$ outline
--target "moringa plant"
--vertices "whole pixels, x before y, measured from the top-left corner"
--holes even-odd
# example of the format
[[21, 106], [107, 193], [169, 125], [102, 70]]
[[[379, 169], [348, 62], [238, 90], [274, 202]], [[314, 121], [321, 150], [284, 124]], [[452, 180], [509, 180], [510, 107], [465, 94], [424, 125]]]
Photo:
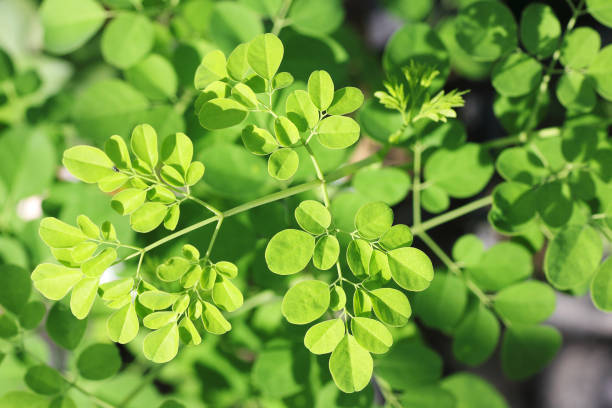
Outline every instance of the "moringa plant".
[[[104, 79], [83, 89], [73, 110], [74, 132], [91, 134], [87, 145], [68, 138], [61, 161], [71, 176], [92, 187], [74, 183], [46, 199], [45, 215], [35, 228], [49, 252], [37, 257], [30, 276], [16, 265], [2, 265], [0, 335], [27, 366], [23, 381], [35, 394], [17, 390], [0, 397], [1, 406], [75, 406], [69, 390], [78, 390], [86, 406], [127, 407], [140, 392], [141, 384], [120, 400], [88, 389], [32, 351], [26, 340], [46, 316], [45, 331], [54, 344], [80, 353], [73, 363], [80, 378], [89, 381], [110, 380], [123, 366], [118, 350], [130, 350], [145, 369], [142, 385], [184, 360], [221, 370], [226, 381], [238, 372], [228, 361], [254, 365], [248, 381], [257, 396], [232, 383], [233, 399], [220, 391], [205, 402], [211, 406], [374, 406], [372, 386], [379, 390], [387, 407], [508, 407], [507, 403], [489, 384], [468, 372], [442, 377], [442, 361], [420, 335], [420, 325], [449, 337], [454, 360], [470, 368], [486, 362], [500, 345], [501, 368], [508, 378], [521, 381], [545, 369], [561, 347], [561, 332], [545, 322], [555, 310], [555, 290], [578, 296], [589, 292], [595, 307], [612, 312], [612, 261], [604, 259], [612, 236], [612, 146], [609, 135], [612, 90], [612, 45], [602, 48], [598, 32], [575, 25], [585, 12], [609, 28], [612, 20], [606, 0], [568, 1], [572, 14], [564, 29], [550, 6], [535, 2], [524, 8], [518, 25], [508, 7], [497, 1], [462, 2], [457, 16], [441, 21], [435, 29], [424, 23], [408, 23], [390, 38], [383, 55], [384, 80], [367, 100], [359, 87], [336, 85], [349, 83], [339, 70], [310, 62], [289, 47], [302, 35], [308, 45], [324, 40], [341, 56], [329, 35], [340, 25], [338, 1], [223, 1], [212, 7], [210, 43], [188, 43], [203, 30], [191, 14], [202, 14], [205, 1], [190, 1], [180, 10], [177, 2], [134, 2], [134, 12], [111, 0], [111, 14], [95, 1], [45, 0], [40, 10], [45, 28], [45, 48], [53, 54], [78, 51], [109, 18], [99, 41], [102, 58], [126, 79]], [[469, 90], [443, 89], [452, 66], [458, 74], [475, 79], [489, 78], [496, 93], [493, 110], [508, 136], [483, 142], [469, 141], [455, 110], [464, 106]], [[489, 206], [487, 222], [504, 239], [487, 248], [475, 234], [459, 236], [448, 252], [431, 237], [429, 230]], [[20, 90], [26, 82], [7, 56], [9, 70], [0, 71], [9, 107], [0, 116], [16, 127], [37, 99]], [[555, 84], [555, 97], [566, 112], [559, 126], [542, 126]], [[11, 177], [6, 201], [12, 205], [40, 190], [19, 187], [19, 176]], [[93, 316], [103, 316], [103, 335], [82, 349], [81, 341]], [[349, 159], [363, 133], [380, 145], [365, 158]], [[165, 51], [168, 21], [180, 43], [170, 64]], [[3, 135], [6, 152], [17, 154], [22, 139], [18, 133]], [[38, 133], [25, 139], [27, 153], [49, 141]], [[14, 228], [10, 214], [3, 211], [0, 226], [16, 235], [27, 227]], [[87, 21], [59, 11], [60, 5], [80, 8]], [[45, 302], [30, 299], [31, 285], [53, 304], [47, 314]], [[57, 199], [78, 187], [73, 208]], [[388, 165], [389, 152], [404, 153], [401, 165]], [[271, 33], [248, 10], [266, 15]], [[544, 254], [541, 276], [533, 264], [537, 253]], [[407, 11], [396, 4], [389, 9], [406, 19]], [[399, 204], [408, 202], [412, 215], [406, 219]], [[232, 15], [244, 17], [244, 28], [232, 24]], [[258, 349], [258, 357], [245, 356], [245, 350]], [[184, 406], [170, 399], [162, 407]]]

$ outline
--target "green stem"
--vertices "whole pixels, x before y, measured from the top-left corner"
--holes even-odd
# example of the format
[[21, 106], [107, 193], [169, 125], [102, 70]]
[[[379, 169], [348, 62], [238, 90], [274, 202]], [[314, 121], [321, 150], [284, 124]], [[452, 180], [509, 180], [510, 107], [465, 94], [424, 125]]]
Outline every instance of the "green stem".
[[461, 270], [457, 265], [442, 249], [426, 232], [420, 232], [418, 236], [436, 255], [446, 266], [449, 270], [451, 272], [455, 274], [462, 279], [470, 291], [486, 306], [490, 306], [490, 300], [484, 292], [468, 278], [463, 274]]
[[303, 145], [307, 151], [309, 155], [314, 166], [317, 178], [321, 183], [321, 189], [325, 206], [329, 207], [330, 204], [329, 195], [325, 178], [322, 172], [318, 162], [313, 151], [307, 142], [304, 142]]
[[562, 130], [558, 127], [550, 127], [530, 132], [525, 131], [487, 142], [481, 144], [482, 147], [486, 149], [495, 149], [526, 142], [534, 138], [543, 139], [560, 136]]
[[418, 235], [420, 233], [428, 230], [464, 215], [481, 208], [491, 204], [492, 202], [492, 196], [490, 195], [471, 202], [441, 215], [430, 219], [418, 225], [414, 224], [411, 228], [414, 234]]
[[273, 20], [273, 27], [271, 33], [278, 36], [281, 32], [282, 28], [286, 26], [286, 16], [288, 12], [292, 2], [292, 0], [285, 0], [281, 6], [278, 13]]
[[421, 157], [421, 148], [418, 142], [414, 145], [413, 168], [413, 222], [415, 227], [419, 228], [421, 224], [421, 214], [420, 189]]
[[211, 252], [214, 245], [220, 229], [221, 225], [223, 221], [223, 217], [219, 218], [215, 227], [215, 229], [211, 238], [209, 245], [205, 254], [205, 258], [207, 261], [210, 257]]

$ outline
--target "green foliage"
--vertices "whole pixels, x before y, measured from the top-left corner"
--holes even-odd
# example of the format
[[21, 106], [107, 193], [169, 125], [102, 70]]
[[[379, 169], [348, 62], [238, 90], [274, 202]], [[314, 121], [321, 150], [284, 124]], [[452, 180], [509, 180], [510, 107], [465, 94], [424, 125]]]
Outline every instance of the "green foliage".
[[[612, 26], [607, 0], [568, 1], [572, 14], [564, 28], [556, 14], [559, 4], [531, 3], [515, 16], [502, 2], [476, 1], [386, 0], [384, 6], [406, 24], [390, 36], [379, 63], [345, 19], [340, 0], [139, 1], [121, 0], [43, 0], [38, 10], [27, 0], [17, 6], [10, 0], [1, 9], [0, 63], [0, 336], [5, 344], [0, 359], [31, 391], [7, 391], [0, 399], [1, 407], [160, 406], [373, 407], [383, 398], [385, 406], [500, 408], [509, 406], [492, 386], [472, 374], [454, 372], [427, 343], [436, 330], [450, 338], [453, 359], [468, 366], [480, 366], [496, 353], [507, 378], [520, 381], [539, 373], [555, 356], [563, 343], [559, 331], [543, 324], [555, 311], [555, 289], [580, 296], [588, 291], [596, 308], [612, 311], [609, 246], [612, 235], [612, 149], [608, 119], [612, 97], [612, 45], [603, 46], [599, 32], [576, 23], [587, 13], [607, 28]], [[450, 75], [490, 84], [495, 94], [491, 109], [508, 136], [496, 139], [468, 134], [458, 110], [468, 103], [465, 90], [444, 88]], [[489, 205], [488, 224], [504, 238], [488, 247], [475, 235], [447, 236], [453, 247], [449, 255], [429, 236], [429, 230]], [[41, 335], [72, 354], [64, 365], [63, 353], [50, 356]], [[40, 213], [24, 218], [24, 209], [41, 200]], [[175, 393], [162, 397], [154, 387], [166, 383]], [[362, 132], [380, 147], [360, 141]], [[365, 159], [362, 152], [381, 149]]]

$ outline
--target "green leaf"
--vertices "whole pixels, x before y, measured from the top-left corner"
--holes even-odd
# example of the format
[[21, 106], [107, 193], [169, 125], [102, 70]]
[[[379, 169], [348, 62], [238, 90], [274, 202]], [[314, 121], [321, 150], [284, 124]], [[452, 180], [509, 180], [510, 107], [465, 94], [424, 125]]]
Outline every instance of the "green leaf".
[[212, 298], [216, 305], [229, 312], [234, 311], [243, 305], [243, 296], [239, 289], [228, 279], [220, 277], [222, 278], [218, 278], [213, 287], [212, 294]]
[[276, 35], [269, 33], [257, 35], [248, 45], [247, 58], [249, 64], [254, 71], [260, 76], [268, 80], [272, 79], [280, 66], [283, 56], [284, 50], [283, 45]]
[[89, 237], [95, 239], [99, 239], [100, 235], [100, 230], [96, 224], [88, 217], [85, 215], [79, 215], [77, 218], [77, 224], [83, 233]]
[[466, 310], [468, 299], [468, 290], [463, 280], [452, 274], [448, 273], [437, 272], [428, 289], [415, 295], [412, 300], [412, 305], [414, 312], [426, 326], [440, 330], [446, 333], [450, 333], [457, 325], [463, 316]]
[[305, 347], [311, 352], [318, 355], [332, 353], [343, 338], [345, 334], [345, 323], [340, 319], [330, 319], [312, 326], [306, 333], [304, 340]]
[[558, 100], [566, 109], [584, 112], [592, 110], [595, 105], [597, 100], [594, 88], [591, 82], [586, 76], [581, 73], [573, 71], [569, 71], [564, 73], [559, 80], [556, 90], [556, 95]]
[[318, 269], [323, 270], [327, 270], [333, 267], [338, 260], [340, 252], [340, 245], [338, 239], [332, 235], [324, 235], [317, 240], [314, 250], [313, 257], [313, 265]]
[[358, 289], [354, 291], [353, 300], [353, 311], [355, 316], [364, 317], [369, 317], [372, 309], [372, 301], [368, 294], [364, 290]]
[[288, 229], [279, 232], [272, 237], [267, 246], [265, 253], [265, 258], [269, 269], [273, 272], [280, 275], [290, 275], [299, 272], [305, 268], [312, 257], [315, 245], [315, 239], [309, 234], [300, 230]]
[[11, 391], [6, 393], [0, 397], [0, 405], [4, 408], [21, 408], [25, 407], [32, 408], [49, 408], [49, 401], [47, 397], [39, 396], [39, 395], [24, 391]]
[[409, 227], [403, 224], [398, 224], [393, 226], [384, 233], [381, 238], [379, 242], [385, 249], [390, 250], [396, 249], [401, 247], [410, 246], [413, 241], [413, 236], [411, 231]]
[[228, 53], [235, 47], [250, 40], [259, 34], [264, 32], [261, 16], [246, 5], [240, 2], [224, 1], [214, 3], [210, 18], [205, 19], [201, 22], [206, 25], [206, 35], [210, 41], [226, 53]]
[[90, 277], [100, 277], [104, 272], [107, 269], [112, 265], [117, 258], [117, 253], [115, 249], [111, 248], [105, 248], [103, 251], [83, 264], [81, 268], [84, 274]]
[[503, 3], [479, 1], [461, 9], [456, 20], [456, 38], [460, 47], [477, 61], [494, 61], [517, 46], [517, 26], [511, 11]]
[[36, 328], [40, 323], [44, 317], [46, 313], [46, 308], [44, 304], [40, 301], [35, 300], [27, 303], [25, 305], [19, 313], [19, 323], [22, 328], [26, 330], [31, 330]]
[[168, 324], [162, 328], [149, 333], [145, 338], [143, 342], [143, 351], [146, 358], [156, 363], [164, 363], [173, 359], [178, 352], [179, 338], [178, 328], [175, 322]]
[[138, 297], [139, 302], [144, 306], [152, 310], [160, 310], [165, 309], [169, 307], [178, 299], [178, 295], [173, 293], [169, 293], [161, 291], [152, 290], [141, 293]]
[[241, 136], [245, 148], [255, 155], [267, 155], [273, 152], [278, 148], [278, 144], [272, 135], [266, 130], [253, 125], [248, 125], [243, 130]]
[[388, 253], [389, 265], [393, 279], [399, 286], [407, 290], [416, 291], [423, 291], [429, 286], [434, 276], [433, 266], [428, 256], [418, 248], [406, 247], [392, 250]]
[[334, 92], [332, 101], [327, 109], [327, 113], [331, 115], [344, 115], [352, 112], [358, 109], [362, 106], [364, 99], [363, 93], [357, 87], [343, 87]]
[[77, 362], [77, 367], [80, 375], [89, 380], [102, 380], [114, 376], [119, 370], [122, 363], [118, 348], [112, 344], [97, 343], [89, 346], [80, 353]]
[[121, 13], [108, 24], [104, 30], [101, 41], [101, 51], [104, 58], [108, 63], [119, 68], [124, 69], [131, 67], [142, 59], [152, 48], [154, 44], [154, 29], [153, 25], [145, 15], [132, 13]]
[[394, 389], [407, 391], [411, 388], [416, 386], [420, 387], [436, 383], [440, 378], [442, 374], [442, 359], [435, 351], [426, 346], [421, 342], [413, 338], [406, 338], [397, 342], [386, 355], [377, 358], [376, 371], [376, 376], [381, 378]]
[[524, 9], [521, 16], [520, 29], [521, 40], [528, 52], [535, 55], [540, 59], [550, 57], [557, 48], [561, 34], [561, 25], [555, 14], [553, 9], [549, 6], [541, 3], [532, 3]]
[[80, 320], [75, 317], [67, 306], [61, 303], [57, 302], [51, 308], [47, 317], [46, 324], [46, 330], [49, 336], [55, 343], [64, 348], [70, 350], [74, 350], [79, 344], [85, 332], [87, 325], [87, 319]]
[[153, 172], [158, 162], [158, 145], [157, 141], [158, 137], [154, 128], [148, 124], [141, 124], [136, 126], [132, 132], [131, 141], [130, 141], [132, 150], [139, 160], [138, 165], [149, 172]]
[[203, 302], [204, 307], [202, 313], [202, 321], [205, 329], [209, 332], [213, 334], [223, 334], [230, 330], [232, 326], [215, 306], [207, 302]]
[[408, 299], [401, 291], [390, 288], [381, 288], [370, 291], [369, 293], [373, 306], [374, 312], [379, 319], [384, 323], [390, 326], [400, 327], [406, 324], [412, 312]]
[[532, 256], [528, 250], [523, 246], [513, 242], [505, 241], [497, 244], [487, 250], [482, 256], [479, 262], [467, 270], [470, 277], [478, 286], [485, 290], [497, 291], [526, 278], [532, 274], [533, 269]]
[[0, 315], [0, 338], [7, 339], [15, 336], [19, 333], [19, 329], [17, 325], [17, 321], [6, 313]]
[[275, 90], [283, 89], [293, 84], [294, 80], [293, 76], [290, 73], [286, 72], [280, 72], [275, 75], [272, 81], [272, 89]]
[[[179, 280], [187, 271], [190, 268], [191, 264], [187, 259], [180, 257], [172, 257], [162, 264], [158, 265], [156, 272], [157, 276], [163, 281], [167, 282], [171, 282]], [[148, 292], [151, 293], [157, 293], [155, 292]]]
[[479, 303], [474, 303], [456, 329], [454, 333], [453, 348], [453, 353], [458, 360], [470, 366], [475, 366], [483, 363], [489, 358], [495, 349], [499, 340], [500, 330], [499, 323], [496, 317], [484, 306]]
[[600, 265], [595, 274], [591, 283], [590, 290], [591, 288], [591, 298], [595, 306], [601, 310], [606, 311], [612, 311], [612, 293], [610, 290], [612, 287], [612, 258], [608, 258]]
[[74, 176], [83, 181], [89, 183], [95, 183], [113, 174], [113, 163], [103, 151], [94, 147], [82, 145], [70, 148], [64, 152], [62, 161], [64, 165]]
[[300, 139], [299, 131], [293, 122], [286, 117], [280, 116], [275, 119], [274, 124], [274, 129], [276, 138], [281, 145], [287, 147], [291, 146], [297, 143]]
[[81, 243], [87, 239], [87, 236], [82, 233], [81, 230], [63, 222], [53, 217], [47, 217], [42, 219], [39, 228], [39, 234], [43, 241], [49, 246], [53, 248], [69, 248]]
[[509, 408], [509, 406], [499, 392], [492, 386], [481, 378], [471, 373], [458, 373], [447, 377], [442, 382], [442, 388], [451, 392], [455, 399], [458, 407], [481, 408]]
[[383, 202], [379, 201], [366, 204], [361, 207], [355, 216], [355, 226], [361, 236], [366, 239], [372, 240], [380, 237], [390, 229], [393, 222], [393, 212], [389, 206]]
[[235, 278], [238, 274], [238, 267], [234, 264], [230, 262], [226, 261], [221, 261], [214, 264], [214, 267], [221, 275], [231, 279]]
[[317, 129], [318, 139], [322, 145], [330, 149], [344, 149], [354, 144], [359, 139], [360, 129], [359, 124], [351, 118], [343, 116], [331, 116], [322, 120]]
[[354, 276], [360, 279], [366, 278], [369, 274], [369, 267], [373, 250], [370, 243], [362, 239], [357, 239], [350, 242], [346, 251], [346, 256], [347, 262]]
[[254, 109], [257, 107], [258, 103], [257, 97], [253, 90], [247, 85], [242, 83], [237, 83], [232, 89], [231, 93], [232, 97], [245, 106], [250, 109]]
[[301, 133], [313, 128], [319, 120], [319, 113], [316, 107], [311, 100], [307, 92], [300, 90], [295, 90], [287, 98], [285, 107], [286, 111], [286, 115], [295, 125]]
[[226, 78], [228, 75], [226, 68], [226, 61], [224, 53], [218, 49], [207, 53], [203, 58], [195, 73], [194, 82], [195, 88], [201, 90], [205, 89], [209, 85], [214, 82]]
[[407, 195], [411, 185], [411, 181], [406, 172], [394, 167], [385, 167], [383, 168], [366, 168], [356, 173], [352, 180], [353, 187], [360, 193], [366, 197], [374, 201], [382, 201], [391, 206], [395, 205], [402, 201]]
[[368, 280], [368, 282], [381, 285], [387, 282], [391, 279], [391, 271], [389, 266], [388, 257], [386, 253], [378, 249], [374, 249], [371, 256], [368, 271], [370, 277]]
[[455, 398], [452, 393], [435, 385], [431, 385], [427, 386], [417, 386], [413, 389], [409, 388], [406, 392], [402, 394], [399, 400], [402, 406], [430, 408], [456, 408], [456, 403]]
[[181, 187], [185, 185], [185, 180], [182, 174], [175, 168], [167, 165], [163, 165], [161, 169], [161, 174], [162, 180], [171, 185], [177, 187]]
[[178, 84], [178, 77], [172, 65], [167, 59], [160, 55], [156, 54], [151, 54], [146, 57], [128, 69], [125, 73], [126, 78], [133, 86], [139, 90], [150, 99], [157, 100], [171, 99], [176, 95]]
[[45, 0], [41, 6], [40, 13], [44, 30], [44, 43], [45, 49], [55, 54], [66, 54], [79, 48], [89, 40], [96, 32], [104, 22], [106, 18], [106, 12], [95, 0]]
[[56, 370], [46, 365], [37, 365], [29, 368], [25, 374], [24, 381], [29, 388], [39, 394], [48, 395], [53, 395], [61, 392], [65, 385], [65, 381]]
[[297, 324], [307, 324], [317, 319], [323, 315], [329, 307], [330, 299], [329, 287], [327, 283], [317, 280], [306, 280], [298, 283], [287, 291], [283, 299], [281, 309], [283, 315], [290, 323]]
[[289, 17], [292, 22], [291, 27], [300, 33], [310, 36], [319, 37], [334, 32], [342, 23], [344, 16], [344, 10], [340, 1], [336, 0], [296, 0], [290, 9]]
[[334, 97], [334, 84], [330, 75], [325, 70], [318, 70], [311, 73], [307, 85], [310, 98], [316, 107], [321, 111], [325, 111], [330, 105]]
[[331, 215], [328, 209], [319, 202], [312, 200], [306, 200], [301, 202], [294, 212], [296, 220], [302, 229], [315, 235], [323, 234], [331, 224]]
[[540, 158], [529, 149], [517, 147], [515, 148], [507, 148], [498, 157], [496, 163], [497, 170], [503, 178], [509, 181], [515, 181], [531, 185], [537, 184], [548, 175], [548, 171], [542, 162]]
[[176, 322], [178, 318], [178, 314], [173, 311], [162, 311], [151, 313], [144, 317], [143, 321], [143, 325], [148, 328], [156, 330], [161, 328], [172, 322]]
[[560, 60], [563, 65], [569, 68], [576, 69], [586, 68], [590, 65], [596, 57], [601, 45], [601, 40], [597, 31], [589, 27], [579, 27], [572, 30], [564, 37], [560, 52]]
[[148, 202], [143, 205], [130, 216], [130, 224], [132, 228], [135, 231], [143, 233], [152, 231], [163, 222], [168, 210], [167, 206], [161, 203], [152, 202]]
[[588, 225], [582, 226], [568, 226], [558, 232], [547, 247], [544, 263], [544, 271], [549, 282], [556, 288], [562, 290], [574, 288], [590, 279], [594, 274], [602, 256], [602, 242], [598, 232]]
[[351, 320], [351, 331], [358, 343], [367, 350], [376, 354], [382, 354], [387, 352], [393, 343], [393, 337], [387, 328], [381, 323], [373, 319], [362, 317], [356, 317]]
[[147, 194], [145, 190], [134, 188], [128, 188], [121, 191], [114, 195], [111, 201], [111, 207], [121, 215], [127, 215], [132, 213], [142, 206], [146, 200]]
[[[238, 45], [230, 54], [227, 60], [226, 68], [229, 75], [235, 80], [240, 81], [244, 79], [250, 67], [249, 68], [247, 57], [248, 50], [249, 44], [244, 43]], [[222, 67], [219, 64], [218, 67]]]
[[66, 267], [62, 265], [57, 265], [48, 263], [44, 263], [37, 266], [32, 273], [31, 278], [36, 289], [49, 299], [54, 300], [61, 300], [83, 276], [80, 270]]
[[31, 287], [31, 283], [29, 273], [24, 269], [15, 265], [5, 264], [0, 266], [0, 305], [5, 309], [15, 314], [19, 314], [25, 306], [30, 295]]
[[554, 358], [561, 346], [562, 338], [558, 330], [552, 327], [548, 326], [513, 325], [506, 330], [503, 341], [501, 351], [502, 368], [507, 377], [513, 380], [521, 380], [529, 377], [539, 372]]
[[346, 304], [346, 293], [342, 286], [333, 285], [330, 291], [330, 309], [333, 311], [339, 311], [345, 308]]
[[360, 346], [352, 335], [346, 334], [334, 350], [330, 358], [329, 366], [332, 377], [338, 388], [344, 392], [349, 393], [360, 391], [367, 386], [371, 378], [373, 369], [373, 363], [371, 355], [361, 346]]
[[602, 24], [608, 27], [612, 28], [612, 6], [605, 0], [587, 0], [586, 3], [587, 7], [587, 11], [598, 21]]
[[204, 103], [198, 114], [200, 123], [205, 128], [211, 130], [224, 129], [239, 124], [245, 119], [248, 114], [248, 111], [245, 106], [232, 99], [224, 98], [216, 98]]
[[[425, 165], [424, 172], [426, 180], [444, 189], [451, 197], [458, 198], [466, 198], [474, 195], [481, 191], [486, 185], [494, 172], [494, 167], [491, 159], [487, 151], [477, 144], [471, 143], [467, 143], [459, 148], [451, 150], [443, 148], [437, 150], [430, 156]], [[449, 163], [454, 163], [454, 166], [449, 166]]]
[[528, 94], [540, 84], [542, 76], [542, 66], [538, 61], [521, 51], [517, 51], [500, 60], [493, 68], [492, 74], [492, 83], [497, 92], [508, 97], [515, 97]]
[[203, 177], [205, 170], [204, 164], [198, 161], [193, 161], [189, 167], [186, 174], [186, 184], [190, 186], [194, 185]]
[[128, 343], [134, 339], [138, 333], [139, 329], [139, 323], [134, 304], [130, 302], [116, 311], [108, 318], [106, 326], [107, 333], [111, 340], [118, 343], [124, 344]]
[[74, 316], [81, 320], [87, 317], [96, 298], [99, 279], [98, 277], [85, 277], [75, 285], [72, 291], [70, 305], [71, 310]]
[[455, 243], [452, 250], [452, 256], [454, 260], [468, 267], [478, 264], [484, 252], [484, 244], [475, 234], [466, 234], [459, 238]]
[[279, 180], [286, 180], [292, 177], [298, 169], [299, 161], [299, 156], [292, 148], [282, 148], [277, 150], [271, 154], [268, 160], [268, 173], [273, 177]]
[[533, 324], [542, 322], [551, 316], [555, 309], [555, 292], [547, 285], [537, 281], [526, 281], [506, 288], [502, 290], [495, 296], [494, 303], [495, 311], [503, 318], [513, 324]]
[[612, 45], [608, 45], [600, 50], [588, 69], [588, 75], [594, 83], [596, 91], [600, 96], [609, 101], [612, 101]]
[[103, 300], [111, 300], [119, 298], [129, 294], [134, 286], [134, 278], [123, 278], [104, 283], [99, 287], [98, 292]]

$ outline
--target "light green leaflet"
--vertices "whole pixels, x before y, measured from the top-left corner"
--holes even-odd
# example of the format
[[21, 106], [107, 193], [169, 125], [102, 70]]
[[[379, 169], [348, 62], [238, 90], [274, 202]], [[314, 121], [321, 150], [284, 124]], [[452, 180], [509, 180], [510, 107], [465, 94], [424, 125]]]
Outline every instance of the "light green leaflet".
[[223, 309], [230, 312], [239, 308], [243, 303], [243, 296], [239, 289], [229, 280], [225, 278], [223, 278], [214, 284], [212, 294], [214, 302]]
[[381, 354], [387, 352], [393, 343], [393, 339], [391, 334], [387, 328], [381, 323], [376, 320], [362, 317], [356, 317], [351, 320], [351, 330], [353, 335], [359, 344], [367, 350], [376, 354]]
[[289, 95], [286, 100], [286, 115], [295, 125], [300, 132], [304, 132], [314, 127], [317, 123], [319, 119], [319, 113], [316, 107], [311, 100], [307, 92], [300, 90], [296, 90]]
[[148, 328], [154, 330], [159, 329], [165, 326], [170, 323], [177, 321], [178, 317], [177, 313], [173, 311], [161, 311], [157, 312], [151, 313], [144, 317], [143, 321], [143, 325]]
[[320, 70], [312, 72], [308, 80], [308, 93], [315, 106], [321, 111], [325, 111], [330, 105], [334, 97], [334, 84], [330, 75], [326, 71]]
[[117, 251], [113, 248], [106, 248], [96, 256], [90, 259], [83, 264], [81, 268], [84, 274], [90, 277], [95, 277], [97, 278], [101, 276], [107, 268], [109, 268], [117, 258]]
[[411, 245], [413, 241], [413, 235], [409, 227], [403, 224], [398, 224], [393, 226], [384, 233], [380, 239], [380, 243], [384, 248], [388, 250], [392, 250], [398, 248]]
[[343, 338], [345, 334], [345, 327], [344, 322], [340, 319], [332, 319], [313, 325], [306, 333], [304, 340], [305, 345], [313, 354], [327, 354], [332, 352]]
[[334, 93], [332, 101], [330, 105], [327, 109], [327, 113], [331, 115], [344, 115], [352, 112], [358, 109], [363, 104], [364, 98], [363, 94], [360, 89], [353, 87], [345, 87], [337, 90]]
[[79, 48], [92, 37], [103, 23], [106, 17], [106, 13], [102, 6], [93, 0], [45, 0], [42, 4], [40, 10], [44, 32], [45, 49], [55, 54], [66, 54]]
[[289, 275], [294, 274], [304, 269], [312, 257], [315, 245], [315, 241], [313, 237], [307, 233], [299, 230], [289, 229], [280, 232], [273, 236], [268, 245], [265, 252], [266, 263], [271, 271], [280, 275]]
[[148, 202], [144, 204], [130, 216], [130, 224], [133, 229], [138, 232], [149, 232], [153, 230], [163, 222], [168, 211], [168, 207], [162, 203]]
[[369, 203], [360, 208], [355, 217], [355, 226], [359, 233], [363, 238], [371, 240], [378, 238], [390, 229], [393, 222], [393, 213], [389, 206], [382, 202], [376, 202], [372, 203]]
[[423, 252], [416, 248], [406, 247], [392, 250], [388, 253], [389, 265], [392, 277], [399, 286], [407, 290], [416, 291], [421, 291], [429, 287], [430, 283], [434, 276], [433, 266], [428, 256]]
[[148, 334], [145, 338], [143, 344], [143, 351], [146, 358], [156, 363], [164, 363], [173, 359], [178, 352], [179, 338], [178, 328], [175, 322], [172, 322], [163, 327]]
[[213, 334], [223, 334], [231, 329], [232, 326], [215, 306], [205, 301], [202, 313], [202, 321], [204, 326], [207, 331]]
[[248, 45], [247, 58], [248, 62], [251, 67], [257, 74], [266, 79], [271, 80], [278, 69], [283, 57], [284, 50], [282, 42], [273, 34], [268, 33], [256, 36]]
[[121, 13], [121, 14], [110, 22], [106, 27], [102, 36], [101, 47], [102, 55], [107, 62], [119, 68], [124, 69], [131, 67], [147, 54], [153, 46], [154, 40], [154, 29], [153, 25], [145, 15], [129, 13]]
[[136, 88], [149, 98], [155, 100], [164, 100], [175, 96], [178, 86], [178, 79], [175, 71], [171, 63], [165, 58], [157, 54], [151, 54], [131, 67], [126, 72], [126, 79]]
[[75, 285], [72, 291], [70, 302], [70, 308], [75, 317], [79, 319], [84, 319], [89, 313], [96, 298], [99, 278], [97, 277], [85, 277]]
[[142, 124], [135, 127], [132, 133], [130, 142], [132, 150], [139, 160], [138, 165], [145, 167], [143, 168], [151, 173], [158, 163], [158, 148], [157, 141], [158, 137], [154, 128], [147, 124]]
[[561, 33], [561, 27], [560, 23], [551, 7], [547, 5], [539, 3], [534, 3], [529, 5], [523, 10], [520, 23], [520, 28], [521, 40], [525, 47], [531, 54], [535, 54], [540, 58], [545, 58], [550, 56], [556, 50]]
[[503, 318], [512, 323], [529, 324], [539, 323], [547, 319], [554, 312], [555, 306], [555, 294], [549, 285], [536, 281], [527, 281], [508, 287], [500, 291], [496, 296], [494, 302], [495, 311]]
[[239, 124], [245, 119], [248, 114], [246, 107], [233, 99], [223, 98], [216, 98], [204, 103], [199, 112], [199, 119], [202, 126], [210, 130], [223, 129]]
[[340, 116], [331, 116], [322, 120], [317, 129], [318, 138], [321, 144], [326, 147], [332, 149], [343, 149], [351, 146], [358, 140], [360, 131], [359, 124], [351, 118]]
[[297, 143], [300, 139], [299, 131], [294, 123], [286, 117], [280, 116], [275, 119], [274, 125], [274, 129], [276, 137], [279, 143], [283, 146], [288, 147]]
[[63, 222], [53, 217], [45, 217], [41, 222], [39, 228], [39, 234], [44, 242], [49, 246], [53, 248], [70, 248], [86, 240], [87, 237], [81, 230]]
[[334, 381], [340, 390], [350, 393], [362, 390], [369, 382], [372, 376], [373, 364], [371, 355], [361, 346], [358, 343], [352, 335], [346, 334], [334, 350], [330, 358], [329, 367]]
[[277, 150], [271, 154], [268, 160], [268, 173], [273, 177], [279, 180], [286, 180], [292, 177], [298, 169], [299, 161], [299, 156], [293, 149], [287, 148], [284, 148]]
[[391, 288], [380, 288], [369, 292], [375, 314], [383, 322], [390, 326], [394, 326], [398, 327], [406, 324], [412, 312], [409, 301], [405, 295], [398, 290]]
[[78, 269], [69, 268], [62, 265], [45, 263], [37, 266], [32, 273], [31, 278], [36, 289], [49, 299], [54, 300], [61, 300], [83, 276], [82, 272]]
[[331, 223], [331, 215], [328, 209], [319, 202], [312, 200], [307, 200], [301, 202], [294, 212], [296, 220], [302, 229], [315, 235], [319, 235], [325, 232]]
[[595, 306], [604, 311], [612, 311], [612, 258], [608, 258], [599, 266], [591, 283], [591, 298]]
[[178, 295], [171, 293], [164, 292], [160, 291], [148, 291], [141, 293], [138, 297], [139, 302], [144, 306], [152, 310], [160, 310], [165, 309], [172, 305], [178, 298]]
[[73, 147], [65, 151], [63, 157], [63, 164], [74, 176], [87, 183], [95, 183], [112, 174], [114, 164], [102, 150], [94, 147], [81, 145]]
[[198, 67], [195, 74], [194, 83], [196, 89], [202, 90], [210, 84], [223, 78], [227, 77], [226, 62], [225, 56], [222, 51], [218, 50], [209, 52], [205, 55], [201, 63]]
[[313, 257], [313, 265], [317, 268], [323, 270], [327, 270], [333, 267], [336, 263], [339, 257], [340, 251], [340, 245], [338, 239], [332, 235], [324, 235], [317, 240], [314, 250]]
[[347, 248], [346, 253], [347, 262], [350, 269], [357, 278], [364, 279], [369, 273], [369, 268], [371, 256], [373, 250], [369, 242], [361, 239], [357, 239], [350, 242]]
[[283, 299], [281, 309], [282, 313], [289, 322], [295, 324], [307, 324], [321, 317], [329, 307], [330, 299], [329, 287], [327, 283], [316, 280], [309, 280], [300, 282], [288, 290]]

